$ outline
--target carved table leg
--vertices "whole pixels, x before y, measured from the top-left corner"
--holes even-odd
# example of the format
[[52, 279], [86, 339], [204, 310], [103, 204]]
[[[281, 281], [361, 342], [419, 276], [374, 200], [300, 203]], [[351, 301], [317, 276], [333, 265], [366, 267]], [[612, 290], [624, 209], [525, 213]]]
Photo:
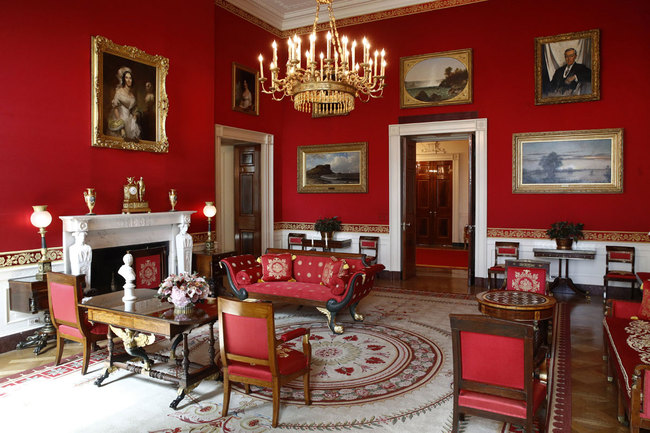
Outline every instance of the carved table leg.
[[359, 303], [352, 305], [349, 308], [350, 313], [352, 317], [355, 321], [360, 322], [364, 321], [364, 316], [361, 314], [356, 312], [356, 308], [358, 304]]

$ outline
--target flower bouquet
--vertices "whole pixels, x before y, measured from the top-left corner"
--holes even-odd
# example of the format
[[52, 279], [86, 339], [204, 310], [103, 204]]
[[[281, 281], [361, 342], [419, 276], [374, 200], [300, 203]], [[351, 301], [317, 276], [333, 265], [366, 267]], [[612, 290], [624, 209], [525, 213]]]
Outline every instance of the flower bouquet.
[[175, 310], [184, 310], [178, 312], [190, 312], [193, 308], [195, 303], [202, 302], [209, 296], [209, 286], [205, 279], [195, 274], [182, 273], [178, 275], [172, 274], [165, 279], [161, 284], [158, 290], [157, 297], [174, 304]]

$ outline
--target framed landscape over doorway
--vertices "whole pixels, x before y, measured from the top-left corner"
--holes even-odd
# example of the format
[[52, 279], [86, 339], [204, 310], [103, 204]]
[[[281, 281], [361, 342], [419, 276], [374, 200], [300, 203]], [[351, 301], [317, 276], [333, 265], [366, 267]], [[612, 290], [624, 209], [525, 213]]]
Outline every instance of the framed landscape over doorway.
[[302, 193], [367, 193], [367, 142], [306, 146], [299, 146], [297, 150], [297, 192]]

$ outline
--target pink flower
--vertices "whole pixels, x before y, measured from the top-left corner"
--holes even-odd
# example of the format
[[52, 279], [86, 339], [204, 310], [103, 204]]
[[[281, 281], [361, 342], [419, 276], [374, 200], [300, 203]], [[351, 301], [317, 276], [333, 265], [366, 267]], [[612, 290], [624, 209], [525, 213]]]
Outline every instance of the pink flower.
[[173, 287], [170, 299], [173, 304], [178, 307], [183, 307], [190, 303], [190, 299], [186, 296], [186, 293], [179, 288], [177, 287]]

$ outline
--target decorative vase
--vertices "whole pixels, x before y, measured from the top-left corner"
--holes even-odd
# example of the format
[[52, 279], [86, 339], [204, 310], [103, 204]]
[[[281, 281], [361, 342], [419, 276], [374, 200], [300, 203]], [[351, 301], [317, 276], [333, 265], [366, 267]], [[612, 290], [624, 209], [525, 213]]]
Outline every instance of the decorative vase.
[[88, 215], [96, 215], [92, 212], [96, 202], [96, 193], [94, 188], [88, 188], [83, 192], [83, 196], [86, 204], [89, 210], [90, 211], [86, 214]]
[[175, 189], [170, 189], [169, 194], [169, 199], [171, 206], [170, 212], [176, 212], [175, 207], [177, 203], [177, 194]]
[[186, 306], [180, 307], [175, 305], [174, 308], [174, 315], [184, 315], [188, 316], [192, 314], [193, 313], [195, 309], [195, 305], [191, 302], [185, 305]]
[[558, 250], [570, 250], [572, 249], [573, 239], [571, 238], [556, 238], [556, 246]]
[[333, 236], [333, 232], [331, 231], [325, 232], [321, 231], [321, 237], [324, 243], [324, 250], [328, 250], [329, 248], [329, 244], [332, 239]]

